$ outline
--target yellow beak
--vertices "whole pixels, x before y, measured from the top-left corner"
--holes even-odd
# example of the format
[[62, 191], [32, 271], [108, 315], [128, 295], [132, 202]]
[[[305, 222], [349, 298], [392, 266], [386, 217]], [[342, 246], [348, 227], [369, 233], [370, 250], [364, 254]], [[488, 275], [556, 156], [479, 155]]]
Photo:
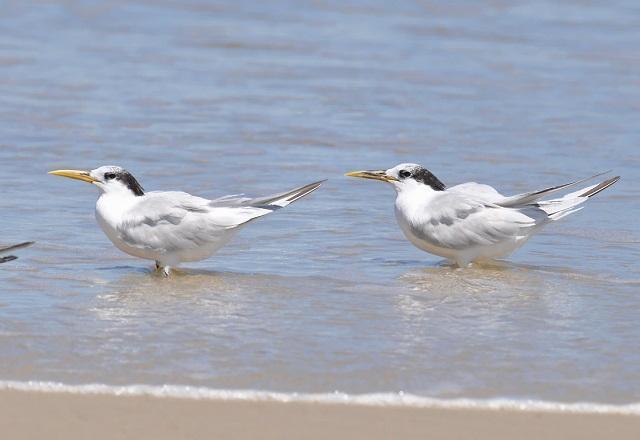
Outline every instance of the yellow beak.
[[92, 178], [88, 171], [74, 170], [54, 170], [56, 171], [51, 171], [47, 174], [50, 174], [69, 178], [79, 180], [86, 182], [92, 183], [96, 182], [96, 179]]
[[345, 174], [345, 176], [362, 178], [366, 179], [379, 180], [384, 182], [388, 182], [399, 181], [395, 177], [387, 175], [385, 170], [377, 170], [375, 171], [356, 171], [350, 172]]

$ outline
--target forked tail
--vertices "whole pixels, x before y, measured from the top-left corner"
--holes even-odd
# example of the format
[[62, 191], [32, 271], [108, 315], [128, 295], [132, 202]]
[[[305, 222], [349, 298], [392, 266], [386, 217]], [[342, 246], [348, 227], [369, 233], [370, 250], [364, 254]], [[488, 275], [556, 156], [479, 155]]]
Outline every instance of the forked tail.
[[256, 207], [270, 209], [277, 209], [282, 208], [308, 195], [319, 188], [326, 180], [322, 180], [294, 189], [290, 191], [273, 195], [253, 199], [249, 200], [247, 204], [253, 207]]
[[539, 201], [535, 204], [548, 214], [549, 218], [553, 220], [558, 220], [583, 208], [581, 205], [592, 197], [616, 183], [620, 179], [620, 175], [599, 183], [568, 194], [561, 198], [544, 201]]

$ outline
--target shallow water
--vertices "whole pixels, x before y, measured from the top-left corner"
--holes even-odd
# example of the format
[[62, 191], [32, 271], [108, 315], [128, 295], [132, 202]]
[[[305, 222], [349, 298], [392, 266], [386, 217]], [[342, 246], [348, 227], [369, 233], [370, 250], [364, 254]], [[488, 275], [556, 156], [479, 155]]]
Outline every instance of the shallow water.
[[[574, 402], [627, 403], [640, 401], [639, 246], [637, 188], [640, 184], [639, 115], [640, 9], [635, 2], [493, 2], [444, 5], [440, 2], [279, 2], [264, 4], [166, 0], [97, 6], [90, 2], [5, 2], [0, 20], [0, 164], [3, 243], [37, 239], [35, 247], [20, 251], [21, 259], [0, 266], [0, 380], [120, 384], [178, 384], [223, 389], [250, 389], [308, 393], [340, 392], [351, 393], [403, 392], [439, 398], [511, 398]], [[448, 184], [474, 180], [493, 184], [505, 193], [537, 189], [612, 168], [623, 180], [591, 201], [585, 210], [545, 230], [503, 264], [457, 271], [406, 243], [394, 221], [392, 191], [381, 184], [342, 178], [351, 169], [390, 167], [404, 161], [421, 162]], [[88, 185], [45, 175], [56, 168], [92, 168], [106, 164], [125, 165], [149, 189], [182, 189], [208, 198], [232, 193], [269, 194], [322, 178], [331, 178], [318, 193], [249, 226], [215, 257], [186, 267], [169, 281], [152, 275], [150, 263], [120, 254], [106, 239], [92, 218], [96, 191]]]

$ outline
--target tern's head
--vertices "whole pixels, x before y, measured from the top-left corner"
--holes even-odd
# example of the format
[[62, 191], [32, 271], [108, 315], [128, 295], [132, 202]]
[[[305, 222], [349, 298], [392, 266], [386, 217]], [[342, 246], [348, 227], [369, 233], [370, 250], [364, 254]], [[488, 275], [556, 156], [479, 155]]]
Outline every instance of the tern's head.
[[403, 163], [387, 170], [357, 171], [347, 173], [346, 176], [377, 180], [393, 184], [397, 191], [402, 191], [406, 189], [419, 188], [429, 188], [435, 191], [441, 191], [445, 190], [445, 186], [438, 178], [425, 168], [417, 164], [407, 163]]
[[51, 171], [49, 174], [57, 175], [83, 181], [94, 184], [104, 193], [114, 193], [129, 194], [135, 196], [140, 196], [144, 195], [144, 191], [142, 187], [134, 177], [129, 172], [122, 168], [117, 166], [103, 166], [91, 171], [69, 170], [61, 170]]

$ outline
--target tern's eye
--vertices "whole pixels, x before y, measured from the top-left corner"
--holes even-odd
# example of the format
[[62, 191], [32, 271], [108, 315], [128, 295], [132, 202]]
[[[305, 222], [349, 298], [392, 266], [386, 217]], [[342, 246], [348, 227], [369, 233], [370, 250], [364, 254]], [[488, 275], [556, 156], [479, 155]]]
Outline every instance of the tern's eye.
[[114, 173], [106, 173], [104, 176], [106, 180], [111, 180], [116, 178], [116, 174]]
[[402, 170], [399, 172], [399, 176], [402, 178], [406, 178], [411, 177], [411, 172], [406, 170]]

